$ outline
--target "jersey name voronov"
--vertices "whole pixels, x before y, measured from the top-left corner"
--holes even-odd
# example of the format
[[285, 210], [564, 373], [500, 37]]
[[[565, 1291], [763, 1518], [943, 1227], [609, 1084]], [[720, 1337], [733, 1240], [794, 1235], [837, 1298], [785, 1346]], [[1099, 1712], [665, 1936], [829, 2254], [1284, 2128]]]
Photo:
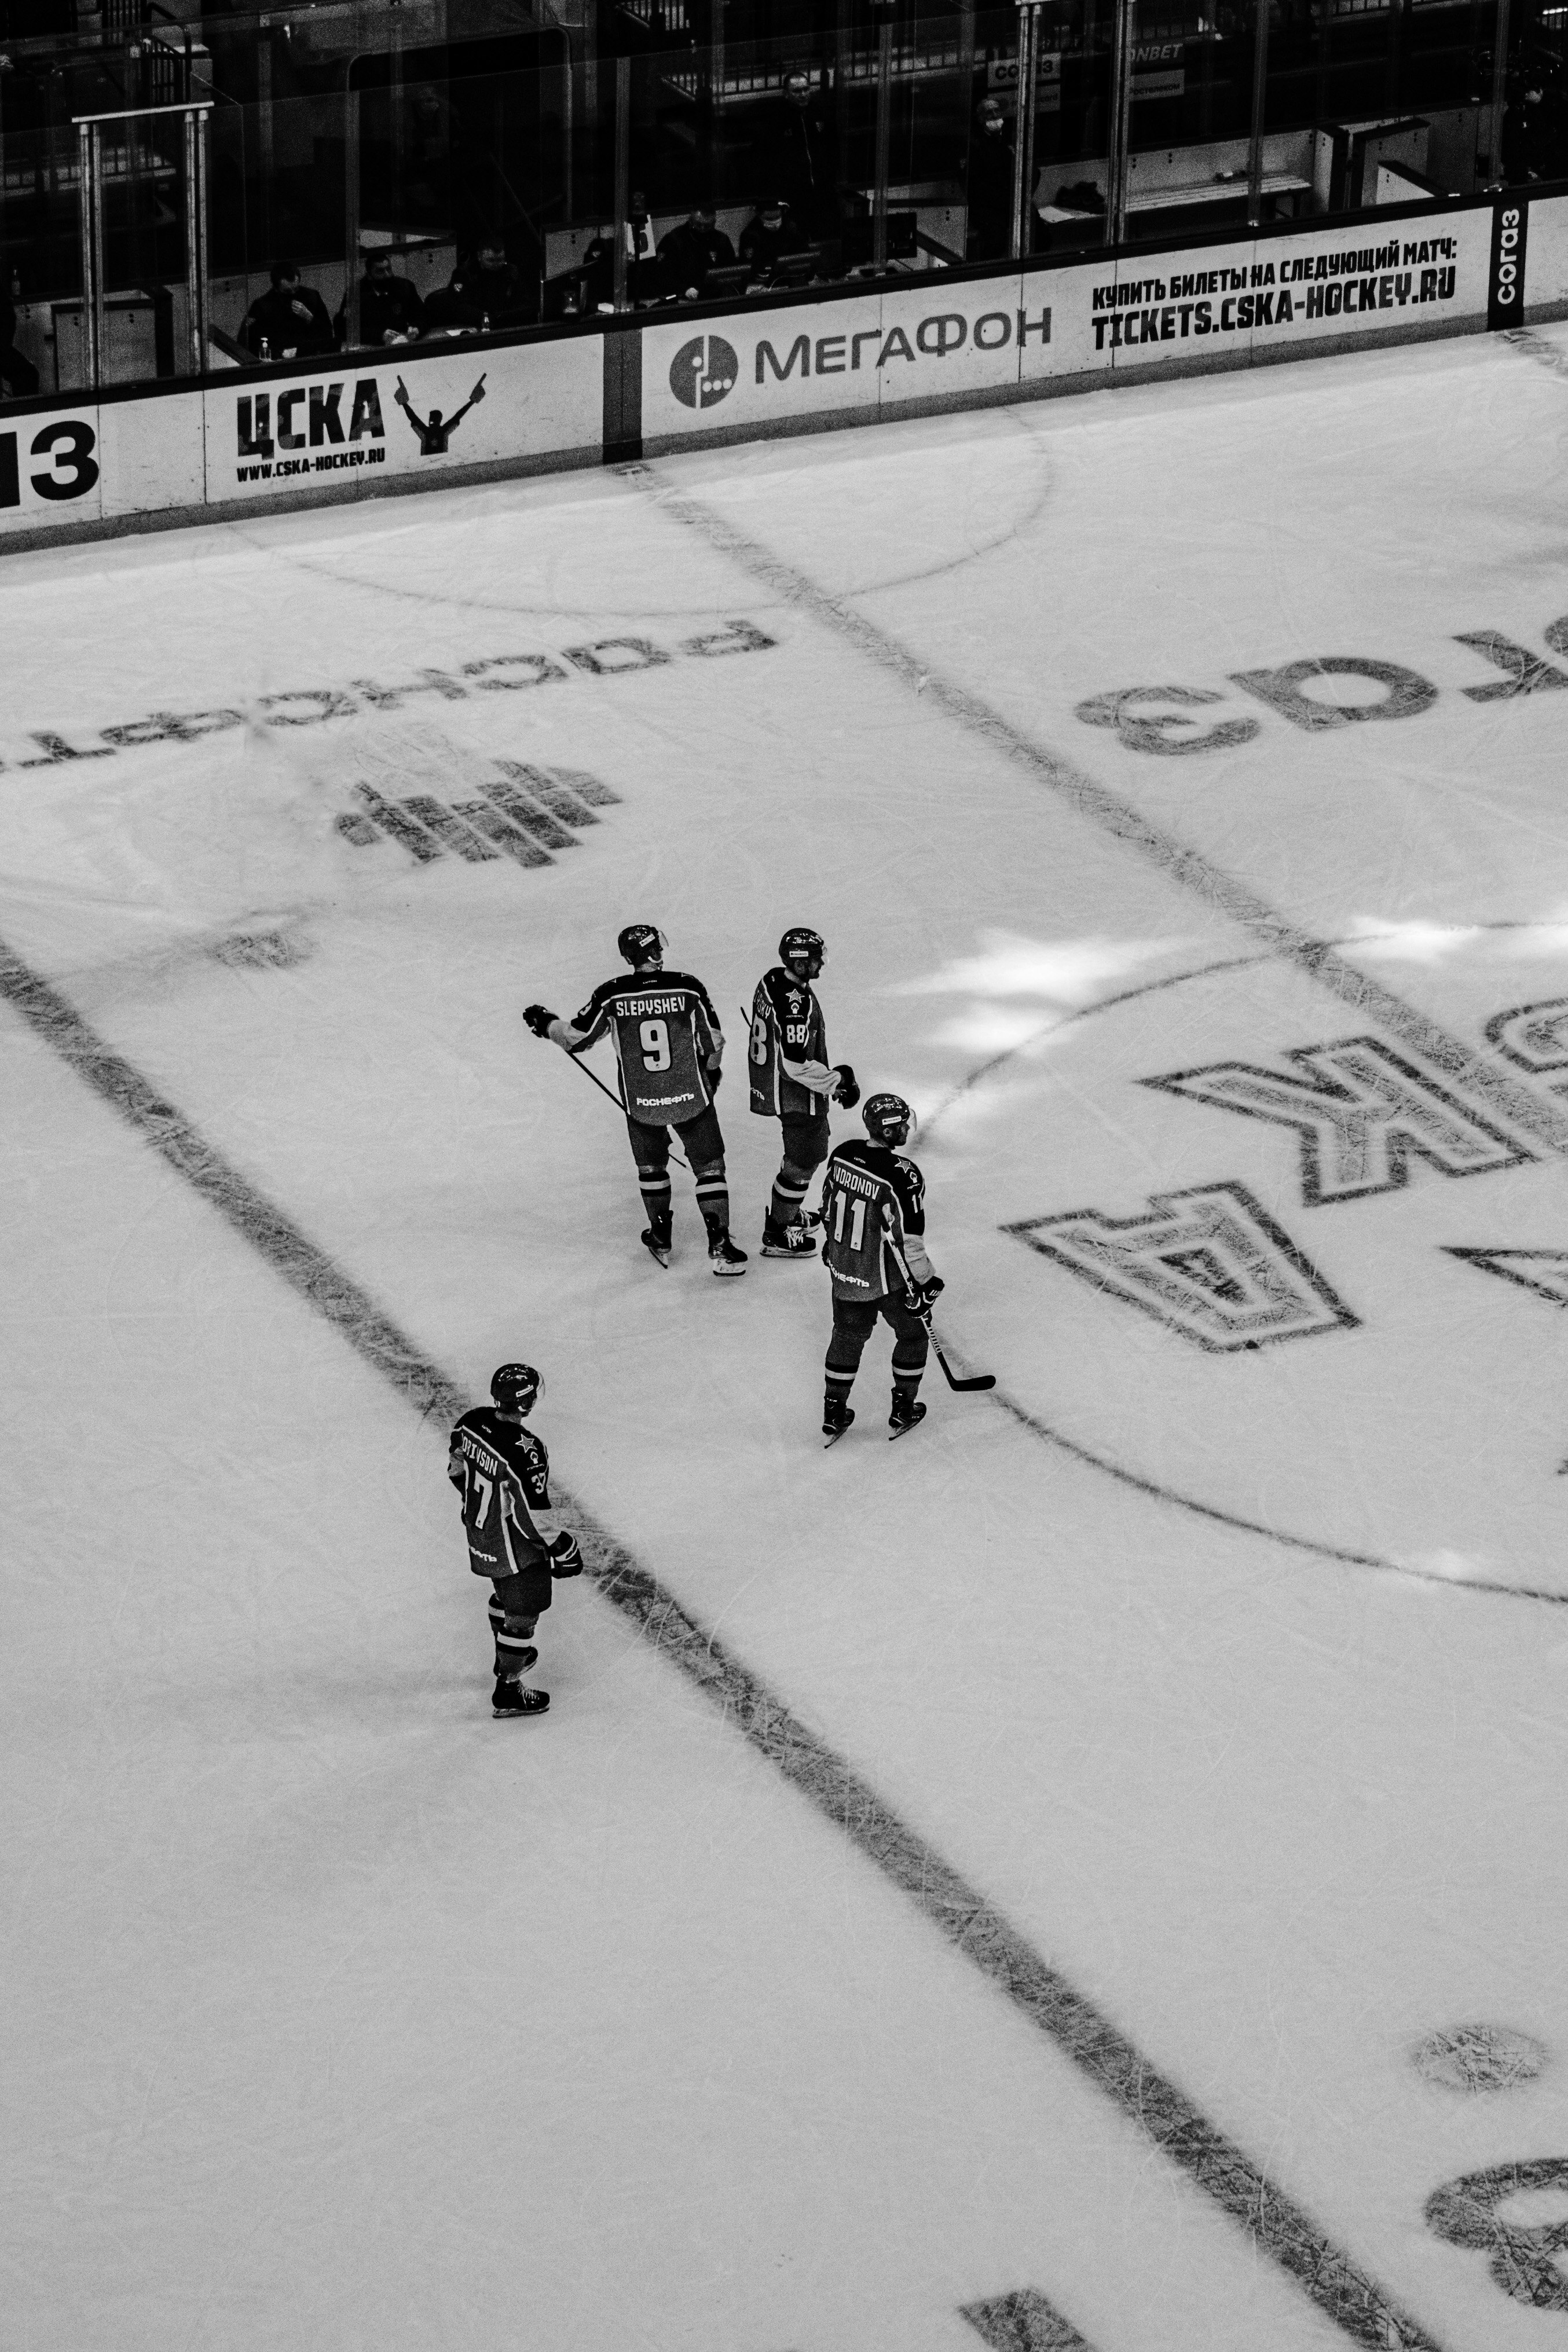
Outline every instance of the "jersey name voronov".
[[831, 1275], [836, 1297], [868, 1299], [882, 1296], [905, 1283], [903, 1249], [907, 1237], [923, 1234], [923, 1181], [916, 1167], [884, 1146], [856, 1140], [838, 1147], [830, 1159], [823, 1193], [824, 1260]]

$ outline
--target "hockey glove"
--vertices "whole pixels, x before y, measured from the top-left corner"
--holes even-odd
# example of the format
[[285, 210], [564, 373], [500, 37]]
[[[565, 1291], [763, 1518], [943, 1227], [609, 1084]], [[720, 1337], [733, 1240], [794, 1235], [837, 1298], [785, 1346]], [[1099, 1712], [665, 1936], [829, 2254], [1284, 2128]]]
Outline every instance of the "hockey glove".
[[908, 1295], [908, 1305], [910, 1312], [924, 1318], [929, 1316], [937, 1298], [946, 1287], [941, 1277], [933, 1275], [925, 1283], [914, 1282]]
[[551, 1027], [556, 1016], [542, 1004], [535, 1003], [525, 1007], [523, 1016], [526, 1024], [536, 1036], [542, 1039], [548, 1038]]
[[860, 1092], [852, 1066], [846, 1064], [834, 1066], [837, 1082], [834, 1091], [834, 1099], [844, 1108], [852, 1108], [860, 1100]]
[[706, 1075], [710, 1095], [716, 1097], [723, 1076], [721, 1065], [716, 1063], [708, 1067]]
[[548, 1553], [552, 1576], [560, 1579], [581, 1575], [584, 1566], [583, 1556], [575, 1536], [568, 1530], [562, 1530], [551, 1543]]

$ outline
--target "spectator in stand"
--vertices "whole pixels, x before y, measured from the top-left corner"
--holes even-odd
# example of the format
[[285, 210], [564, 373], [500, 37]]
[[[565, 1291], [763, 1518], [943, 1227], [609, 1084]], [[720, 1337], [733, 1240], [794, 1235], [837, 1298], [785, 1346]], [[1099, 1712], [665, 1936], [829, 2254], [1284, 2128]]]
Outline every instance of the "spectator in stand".
[[486, 315], [472, 291], [471, 273], [461, 262], [453, 272], [446, 287], [438, 289], [425, 300], [421, 321], [422, 340], [444, 339], [479, 331]]
[[527, 278], [509, 259], [504, 243], [498, 237], [489, 237], [480, 245], [474, 263], [467, 276], [467, 289], [470, 299], [477, 302], [491, 331], [536, 323], [539, 316], [538, 270]]
[[16, 313], [11, 293], [0, 286], [0, 394], [14, 399], [24, 399], [37, 394], [39, 381], [37, 372], [16, 347]]
[[667, 233], [657, 247], [661, 289], [668, 299], [700, 299], [708, 270], [735, 265], [735, 250], [728, 236], [717, 229], [715, 208], [709, 203], [698, 206], [687, 220]]
[[663, 292], [662, 273], [657, 261], [648, 205], [645, 193], [639, 189], [632, 192], [626, 222], [627, 256], [626, 289], [628, 302], [634, 307], [657, 301]]
[[761, 184], [776, 187], [812, 242], [837, 236], [839, 228], [836, 137], [828, 97], [817, 88], [812, 74], [799, 68], [786, 74], [781, 97], [767, 100], [758, 110], [752, 152], [753, 166]]
[[748, 263], [758, 277], [770, 278], [777, 263], [787, 256], [802, 253], [809, 249], [809, 240], [795, 218], [786, 201], [764, 201], [742, 233], [739, 258]]
[[336, 350], [336, 337], [322, 299], [315, 290], [301, 285], [298, 265], [291, 261], [277, 261], [270, 267], [270, 290], [253, 302], [242, 324], [239, 339], [257, 359], [279, 359], [331, 353]]
[[977, 110], [975, 131], [970, 147], [968, 173], [967, 258], [977, 260], [1007, 257], [1010, 251], [1016, 149], [1002, 107], [994, 98], [986, 98]]
[[[363, 346], [398, 345], [418, 340], [425, 308], [413, 283], [394, 274], [391, 254], [382, 251], [365, 256], [365, 273], [359, 287], [359, 343]], [[337, 315], [336, 326], [340, 340], [346, 338], [347, 296]]]

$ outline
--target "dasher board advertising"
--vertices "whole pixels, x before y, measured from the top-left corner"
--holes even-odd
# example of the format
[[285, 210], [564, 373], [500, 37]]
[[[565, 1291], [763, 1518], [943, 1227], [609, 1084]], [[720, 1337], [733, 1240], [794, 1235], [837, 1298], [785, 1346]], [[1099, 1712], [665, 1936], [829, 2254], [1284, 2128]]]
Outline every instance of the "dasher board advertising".
[[595, 457], [602, 444], [602, 350], [597, 336], [479, 349], [459, 340], [389, 353], [353, 351], [324, 363], [317, 373], [266, 383], [236, 375], [205, 392], [206, 502], [264, 501], [300, 488], [337, 488], [354, 495], [391, 474], [432, 478], [444, 469], [578, 451]]

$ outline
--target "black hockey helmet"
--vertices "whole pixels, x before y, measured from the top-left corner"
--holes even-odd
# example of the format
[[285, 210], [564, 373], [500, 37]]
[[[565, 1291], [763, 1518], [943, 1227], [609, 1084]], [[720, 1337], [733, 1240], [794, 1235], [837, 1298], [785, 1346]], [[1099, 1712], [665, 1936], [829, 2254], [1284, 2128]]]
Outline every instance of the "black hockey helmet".
[[907, 1144], [915, 1123], [915, 1115], [910, 1106], [901, 1097], [890, 1092], [880, 1092], [870, 1097], [864, 1105], [862, 1115], [867, 1132], [874, 1141], [892, 1148]]
[[491, 1397], [496, 1405], [504, 1411], [518, 1411], [526, 1416], [545, 1389], [542, 1377], [533, 1367], [522, 1362], [510, 1362], [496, 1369], [490, 1383]]
[[635, 968], [661, 962], [668, 945], [665, 934], [657, 927], [646, 924], [634, 924], [623, 929], [617, 936], [617, 950], [625, 961]]
[[778, 952], [782, 964], [802, 982], [813, 981], [822, 971], [826, 957], [825, 942], [820, 935], [809, 928], [795, 927], [785, 931], [780, 940]]

